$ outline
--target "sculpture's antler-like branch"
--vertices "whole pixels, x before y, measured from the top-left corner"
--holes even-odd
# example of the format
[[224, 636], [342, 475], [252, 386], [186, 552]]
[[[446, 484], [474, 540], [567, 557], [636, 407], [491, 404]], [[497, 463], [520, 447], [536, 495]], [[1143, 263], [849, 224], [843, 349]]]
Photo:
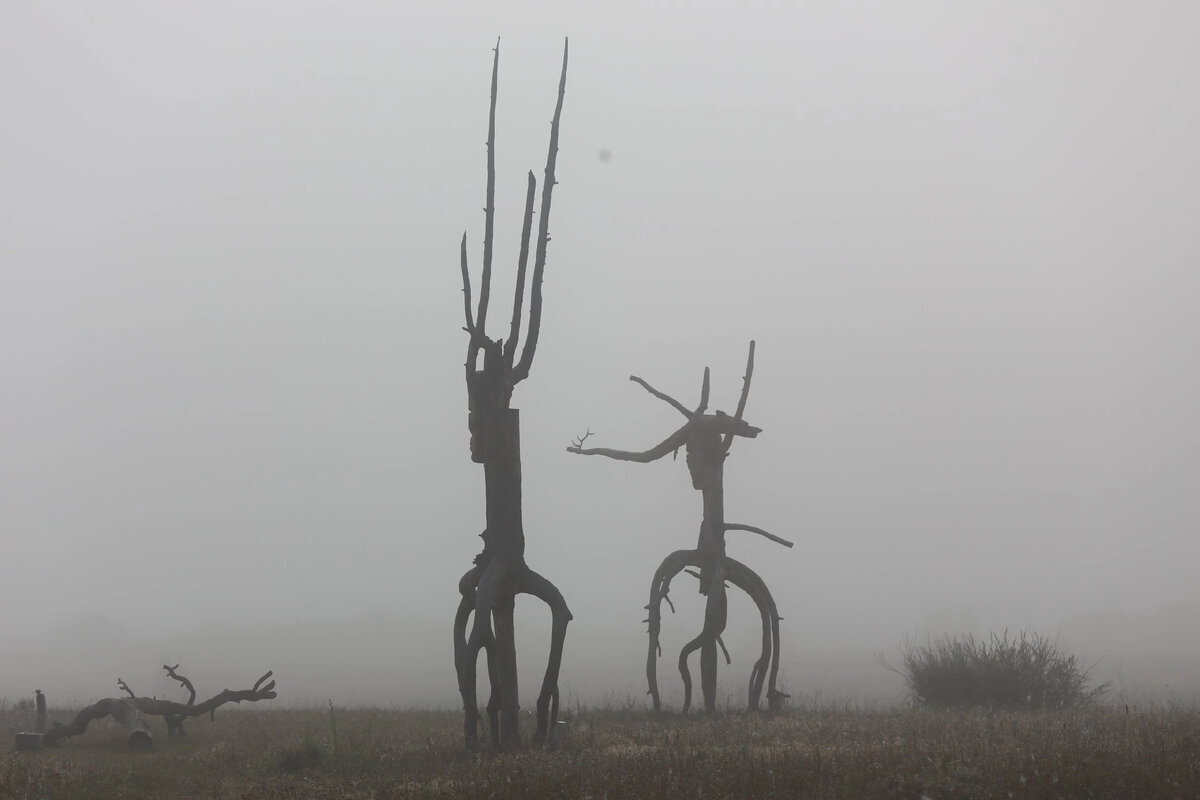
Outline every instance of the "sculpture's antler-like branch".
[[[743, 415], [748, 397], [753, 371], [754, 363], [755, 341], [751, 339], [749, 346], [747, 365], [744, 377], [742, 390], [734, 417], [735, 420], [740, 421]], [[730, 449], [734, 434], [731, 430], [725, 436], [722, 445], [726, 453]]]
[[465, 330], [469, 335], [467, 354], [465, 365], [466, 375], [469, 393], [471, 390], [471, 378], [475, 370], [482, 335], [476, 328], [472, 310], [470, 277], [467, 250], [467, 235], [464, 231], [460, 247], [460, 262], [463, 285], [465, 318]]
[[118, 687], [125, 692], [132, 698], [136, 697], [135, 693], [133, 692], [123, 679], [118, 678], [117, 683]]
[[476, 326], [481, 333], [486, 333], [486, 318], [489, 302], [493, 247], [495, 179], [495, 122], [497, 98], [498, 76], [499, 38], [495, 47], [490, 96], [489, 121], [487, 145], [487, 172], [483, 260], [478, 311], [476, 315]]
[[564, 53], [556, 106], [551, 125], [551, 133], [542, 191], [538, 237], [536, 248], [530, 299], [530, 312], [528, 334], [519, 362], [513, 371], [513, 385], [527, 377], [533, 360], [540, 330], [542, 307], [542, 287], [547, 248], [550, 237], [548, 232], [553, 188], [556, 184], [555, 171], [559, 134], [559, 126], [564, 97], [568, 60], [568, 41], [564, 39]]
[[507, 362], [511, 368], [519, 338], [520, 322], [526, 279], [526, 273], [536, 190], [536, 178], [531, 170], [528, 174], [527, 193], [518, 263], [512, 316], [509, 336], [505, 346], [505, 354]]
[[566, 448], [568, 452], [584, 455], [602, 455], [613, 459], [647, 463], [658, 459], [674, 451], [684, 444], [692, 425], [688, 424], [680, 428], [664, 441], [647, 451], [638, 452], [618, 450], [607, 448], [582, 448], [578, 443]]
[[469, 333], [475, 330], [471, 300], [471, 289], [467, 250], [467, 233], [464, 231], [461, 241], [460, 250], [460, 264], [463, 284], [465, 319], [466, 329]]
[[173, 666], [163, 665], [163, 669], [167, 672], [168, 676], [177, 681], [185, 688], [189, 691], [189, 698], [186, 705], [194, 705], [196, 691], [192, 683], [188, 678], [177, 673], [178, 664]]
[[725, 531], [736, 530], [752, 532], [760, 535], [770, 540], [789, 548], [793, 547], [794, 543], [781, 537], [772, 534], [761, 528], [749, 525], [733, 523], [727, 523], [724, 527]]
[[588, 428], [587, 432], [583, 435], [572, 441], [571, 449], [572, 448], [577, 451], [581, 449], [583, 444], [586, 440], [588, 438], [594, 434]]
[[704, 370], [700, 402], [695, 412], [697, 414], [701, 414], [707, 409], [710, 395], [710, 369], [706, 366]]
[[637, 383], [654, 396], [659, 399], [669, 404], [690, 420], [693, 416], [693, 412], [685, 407], [684, 405], [672, 397], [655, 389], [643, 379], [637, 376], [631, 375], [629, 380]]

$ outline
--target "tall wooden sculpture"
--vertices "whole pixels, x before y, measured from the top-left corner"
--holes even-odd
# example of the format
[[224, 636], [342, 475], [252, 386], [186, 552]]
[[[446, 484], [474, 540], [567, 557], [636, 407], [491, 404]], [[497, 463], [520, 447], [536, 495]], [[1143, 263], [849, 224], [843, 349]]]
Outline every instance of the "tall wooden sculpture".
[[753, 532], [791, 548], [793, 543], [754, 526], [725, 522], [723, 490], [723, 465], [735, 436], [754, 438], [762, 431], [743, 420], [754, 364], [754, 344], [752, 340], [739, 403], [733, 417], [722, 412], [706, 413], [709, 399], [709, 369], [705, 368], [699, 404], [693, 411], [634, 375], [629, 378], [683, 414], [687, 422], [654, 448], [641, 452], [582, 447], [590, 432], [567, 448], [569, 452], [644, 463], [653, 461], [684, 447], [693, 486], [703, 494], [703, 515], [696, 549], [671, 552], [653, 575], [648, 606], [649, 641], [646, 668], [648, 687], [656, 711], [661, 707], [656, 670], [660, 647], [661, 605], [664, 600], [674, 609], [668, 595], [672, 579], [685, 569], [699, 579], [699, 592], [706, 596], [704, 620], [701, 632], [681, 649], [678, 664], [684, 687], [683, 712], [690, 709], [692, 681], [687, 658], [700, 649], [701, 685], [707, 712], [715, 711], [716, 693], [717, 647], [723, 651], [727, 664], [731, 662], [721, 637], [727, 623], [727, 583], [740, 588], [755, 602], [762, 620], [762, 648], [749, 679], [748, 709], [758, 709], [765, 679], [769, 709], [780, 710], [786, 697], [776, 686], [780, 654], [779, 613], [766, 584], [752, 569], [726, 555], [725, 533], [732, 530]]
[[459, 583], [461, 598], [453, 627], [455, 664], [465, 711], [464, 730], [467, 747], [477, 747], [479, 716], [476, 695], [476, 670], [480, 649], [486, 651], [491, 693], [487, 708], [492, 745], [508, 749], [519, 745], [519, 709], [516, 652], [514, 638], [514, 598], [519, 593], [529, 593], [548, 604], [552, 613], [551, 649], [537, 706], [536, 741], [544, 741], [558, 714], [558, 679], [567, 624], [573, 618], [557, 587], [527, 566], [522, 521], [519, 413], [509, 405], [515, 385], [529, 376], [540, 329], [543, 281], [561, 113], [565, 89], [568, 50], [565, 44], [556, 108], [553, 116], [542, 194], [531, 285], [526, 340], [517, 359], [536, 186], [534, 174], [530, 171], [508, 340], [491, 340], [485, 333], [491, 279], [495, 180], [495, 120], [499, 47], [497, 43], [493, 67], [487, 148], [487, 181], [482, 275], [477, 309], [473, 313], [465, 232], [460, 249], [468, 345], [465, 363], [471, 460], [484, 466], [486, 494], [486, 528], [482, 534], [483, 548]]

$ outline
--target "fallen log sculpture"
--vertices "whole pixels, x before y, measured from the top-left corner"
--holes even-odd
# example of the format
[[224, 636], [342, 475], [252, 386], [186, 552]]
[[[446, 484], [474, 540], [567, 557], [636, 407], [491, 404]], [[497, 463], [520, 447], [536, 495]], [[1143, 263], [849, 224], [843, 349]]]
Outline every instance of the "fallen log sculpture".
[[52, 729], [43, 735], [43, 744], [48, 747], [57, 746], [64, 739], [84, 733], [91, 721], [110, 716], [120, 723], [125, 729], [129, 746], [134, 749], [152, 749], [155, 743], [146, 716], [163, 716], [167, 723], [169, 736], [183, 735], [183, 719], [208, 714], [211, 720], [217, 707], [230, 702], [255, 702], [276, 697], [275, 681], [271, 679], [273, 672], [269, 671], [259, 678], [250, 690], [226, 690], [200, 703], [195, 703], [195, 691], [190, 681], [174, 672], [179, 667], [164, 667], [169, 675], [190, 690], [191, 696], [187, 704], [144, 697], [137, 697], [123, 680], [118, 679], [118, 685], [129, 697], [104, 698], [81, 710], [71, 722], [66, 724], [54, 722]]

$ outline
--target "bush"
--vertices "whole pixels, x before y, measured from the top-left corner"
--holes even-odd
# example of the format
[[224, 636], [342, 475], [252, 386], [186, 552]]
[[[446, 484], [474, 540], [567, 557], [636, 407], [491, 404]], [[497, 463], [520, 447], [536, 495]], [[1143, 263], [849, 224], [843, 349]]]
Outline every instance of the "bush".
[[903, 676], [917, 703], [936, 706], [987, 706], [1011, 708], [1060, 708], [1077, 707], [1095, 701], [1109, 689], [1108, 682], [1088, 690], [1088, 669], [1082, 668], [1076, 656], [1060, 652], [1055, 643], [1035, 633], [1022, 632], [1011, 640], [1006, 630], [1002, 636], [992, 634], [989, 641], [982, 641], [969, 634], [961, 637], [947, 637], [920, 646], [907, 639], [901, 646], [902, 668], [894, 670]]

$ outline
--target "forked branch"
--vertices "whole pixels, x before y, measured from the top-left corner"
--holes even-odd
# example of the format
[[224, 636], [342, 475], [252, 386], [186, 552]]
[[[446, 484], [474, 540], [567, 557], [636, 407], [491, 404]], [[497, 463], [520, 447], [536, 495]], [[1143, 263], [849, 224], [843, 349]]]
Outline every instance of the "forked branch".
[[187, 689], [189, 693], [189, 698], [186, 705], [193, 705], [196, 697], [196, 691], [191, 681], [186, 677], [177, 673], [178, 664], [173, 666], [163, 665], [163, 669], [167, 672], [168, 676], [180, 683], [182, 687]]
[[649, 450], [638, 452], [619, 450], [608, 448], [583, 448], [579, 442], [567, 448], [568, 452], [585, 455], [599, 455], [618, 460], [632, 461], [640, 463], [648, 463], [676, 450], [685, 443], [691, 424], [682, 427], [665, 440]]

